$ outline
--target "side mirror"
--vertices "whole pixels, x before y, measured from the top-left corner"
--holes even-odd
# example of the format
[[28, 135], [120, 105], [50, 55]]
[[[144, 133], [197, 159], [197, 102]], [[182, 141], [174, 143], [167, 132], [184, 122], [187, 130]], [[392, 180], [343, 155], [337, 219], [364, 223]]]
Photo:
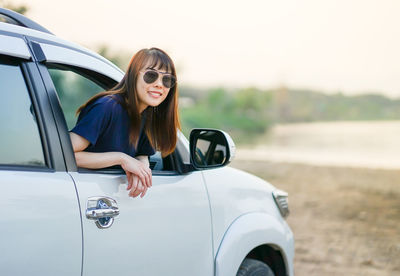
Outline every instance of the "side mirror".
[[219, 130], [211, 129], [192, 129], [190, 136], [190, 152], [191, 162], [194, 167], [198, 169], [203, 169], [221, 167], [226, 165], [233, 160], [235, 153], [235, 145], [229, 134]]

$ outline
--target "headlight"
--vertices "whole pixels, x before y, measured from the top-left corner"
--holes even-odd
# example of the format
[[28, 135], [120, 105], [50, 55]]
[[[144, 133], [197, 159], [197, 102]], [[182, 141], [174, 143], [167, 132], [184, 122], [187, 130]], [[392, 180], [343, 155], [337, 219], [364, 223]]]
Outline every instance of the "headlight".
[[281, 190], [276, 190], [273, 192], [273, 196], [275, 201], [282, 216], [282, 217], [286, 218], [289, 214], [288, 195], [289, 194]]

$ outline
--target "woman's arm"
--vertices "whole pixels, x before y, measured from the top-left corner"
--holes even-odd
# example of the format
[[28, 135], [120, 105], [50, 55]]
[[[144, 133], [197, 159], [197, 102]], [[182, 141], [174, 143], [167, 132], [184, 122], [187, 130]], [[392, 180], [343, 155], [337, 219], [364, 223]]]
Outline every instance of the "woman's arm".
[[100, 153], [84, 152], [83, 150], [89, 146], [90, 142], [86, 139], [81, 136], [74, 133], [70, 131], [70, 136], [76, 160], [78, 167], [80, 167], [92, 169], [96, 169], [108, 167], [116, 165], [121, 165], [124, 153], [118, 152], [110, 152]]
[[[135, 175], [131, 174], [129, 178], [127, 174], [128, 179], [129, 183], [127, 189], [128, 190], [130, 190], [129, 195], [130, 196], [135, 197], [139, 195], [141, 192], [141, 197], [144, 197], [147, 191], [148, 187], [144, 185], [144, 190], [142, 191], [134, 187], [137, 187], [143, 184], [141, 182], [140, 179]], [[141, 155], [143, 156], [136, 156], [135, 158], [139, 160], [141, 162], [147, 167], [151, 166], [150, 165], [148, 156], [147, 156]], [[129, 182], [129, 179], [131, 176], [131, 180]]]
[[122, 152], [106, 152], [102, 153], [88, 152], [83, 151], [90, 143], [88, 140], [70, 131], [70, 136], [78, 167], [93, 169], [96, 169], [119, 165], [123, 168], [127, 175], [129, 184], [127, 188], [131, 189], [130, 196], [136, 196], [140, 194], [144, 195], [148, 187], [152, 186], [151, 172], [149, 165], [148, 159], [143, 156], [139, 156], [138, 160]]
[[137, 159], [143, 163], [147, 166], [150, 167], [149, 157], [145, 155], [139, 155], [141, 156], [136, 156], [136, 160]]

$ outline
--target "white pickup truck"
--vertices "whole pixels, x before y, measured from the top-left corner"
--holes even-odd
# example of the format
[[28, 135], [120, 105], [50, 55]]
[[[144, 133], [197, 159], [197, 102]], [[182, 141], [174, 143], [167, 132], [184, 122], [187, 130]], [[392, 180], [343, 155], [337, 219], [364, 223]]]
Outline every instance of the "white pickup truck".
[[130, 198], [126, 190], [128, 180], [120, 168], [92, 170], [77, 168], [68, 132], [73, 123], [75, 109], [92, 95], [115, 85], [123, 77], [123, 72], [113, 64], [99, 55], [80, 46], [56, 37], [40, 25], [17, 13], [0, 8], [0, 124], [2, 131], [0, 137], [0, 208], [2, 212], [0, 219], [0, 275], [7, 275], [98, 276], [102, 275], [177, 276], [245, 276], [258, 275], [293, 276], [294, 239], [285, 219], [288, 213], [287, 194], [259, 178], [226, 166], [234, 156], [234, 145], [228, 134], [218, 130], [204, 129], [193, 129], [189, 142], [180, 132], [177, 150], [163, 159], [158, 153], [150, 158], [153, 176], [153, 186], [144, 198]]

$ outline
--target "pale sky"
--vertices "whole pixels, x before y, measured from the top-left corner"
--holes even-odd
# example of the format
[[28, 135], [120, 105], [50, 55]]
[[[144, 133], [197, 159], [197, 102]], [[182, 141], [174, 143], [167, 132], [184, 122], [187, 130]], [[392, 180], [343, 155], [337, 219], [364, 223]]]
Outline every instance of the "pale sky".
[[198, 1], [184, 0], [75, 0], [64, 1], [44, 0], [15, 0], [11, 3], [26, 3], [30, 8], [28, 16], [59, 36], [95, 50], [98, 45], [106, 44], [116, 51], [123, 51], [132, 54], [141, 48], [154, 46], [166, 50], [174, 60], [178, 68], [179, 84], [206, 87], [218, 86], [233, 87], [255, 86], [261, 88], [272, 88], [282, 84], [294, 88], [307, 88], [332, 92], [342, 91], [347, 94], [356, 94], [373, 91], [400, 98], [400, 1], [396, 0], [205, 0]]

